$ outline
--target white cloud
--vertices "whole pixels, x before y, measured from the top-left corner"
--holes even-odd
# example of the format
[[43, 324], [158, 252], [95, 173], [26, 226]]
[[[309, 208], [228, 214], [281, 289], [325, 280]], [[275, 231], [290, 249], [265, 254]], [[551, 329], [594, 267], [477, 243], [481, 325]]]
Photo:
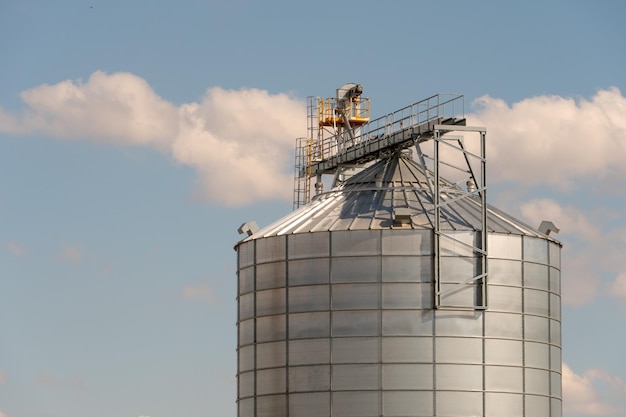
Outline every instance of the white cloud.
[[626, 299], [626, 273], [622, 273], [617, 276], [615, 280], [611, 285], [611, 295], [615, 297], [620, 298]]
[[43, 373], [38, 376], [37, 381], [40, 385], [48, 388], [55, 389], [81, 389], [85, 388], [85, 382], [80, 378], [62, 378], [48, 374]]
[[78, 246], [66, 245], [61, 250], [58, 256], [58, 258], [62, 261], [73, 264], [78, 264], [82, 261], [83, 257], [82, 249]]
[[[169, 141], [176, 134], [177, 110], [173, 105], [157, 96], [145, 80], [130, 73], [116, 73], [109, 75], [97, 70], [92, 74], [87, 82], [67, 80], [53, 85], [42, 85], [20, 93], [22, 100], [28, 106], [28, 110], [14, 119], [21, 125], [17, 130], [32, 133], [41, 133], [61, 138], [67, 138], [124, 144], [159, 146]], [[0, 130], [10, 130], [10, 124], [8, 129], [0, 124]]]
[[563, 304], [578, 307], [593, 301], [599, 294], [601, 283], [599, 265], [593, 254], [583, 248], [578, 247], [566, 244], [563, 248], [562, 253], [562, 300]]
[[626, 259], [624, 256], [624, 247], [626, 247], [626, 227], [622, 226], [626, 223], [626, 216], [618, 221], [611, 221], [611, 222], [603, 234], [602, 255], [599, 259], [601, 259], [602, 264], [607, 266], [607, 269], [617, 275], [618, 275], [626, 270]]
[[563, 235], [564, 243], [562, 251], [562, 303], [573, 306], [580, 306], [590, 302], [599, 297], [611, 297], [626, 300], [626, 270], [626, 260], [624, 256], [624, 244], [623, 237], [626, 232], [625, 228], [613, 229], [608, 225], [601, 230], [601, 239], [593, 242], [586, 242], [578, 240], [568, 240], [567, 235]]
[[560, 230], [559, 234], [553, 236], [565, 242], [562, 252], [562, 270], [563, 274], [562, 287], [562, 299], [564, 304], [576, 306], [580, 306], [592, 301], [599, 293], [601, 284], [600, 273], [603, 251], [599, 248], [603, 235], [601, 228], [590, 223], [589, 219], [594, 218], [572, 206], [564, 206], [552, 199], [533, 199], [520, 205], [522, 216], [529, 224], [537, 227], [543, 219], [553, 221]]
[[98, 276], [101, 278], [108, 276], [111, 272], [111, 267], [108, 265], [106, 265], [100, 268]]
[[[626, 221], [622, 213], [617, 213], [610, 209], [611, 205], [620, 207], [613, 202], [606, 202], [602, 197], [593, 203], [601, 207], [582, 209], [569, 205], [564, 205], [553, 199], [541, 198], [522, 203], [516, 202], [523, 218], [530, 224], [536, 226], [543, 220], [552, 220], [560, 229], [559, 235], [552, 235], [564, 243], [562, 251], [562, 304], [578, 307], [593, 301], [599, 297], [612, 297], [626, 299], [626, 261], [622, 253], [626, 242], [626, 228], [620, 226]], [[608, 277], [615, 277], [614, 281], [608, 282]], [[611, 190], [607, 188], [606, 195], [610, 196]]]
[[626, 173], [626, 165], [623, 160], [626, 153], [626, 99], [616, 87], [599, 91], [589, 100], [552, 96], [542, 96], [525, 99], [510, 106], [502, 100], [486, 96], [477, 99], [473, 104], [477, 111], [468, 116], [469, 124], [486, 126], [488, 130], [488, 156], [491, 181], [511, 181], [533, 185], [546, 184], [566, 189], [575, 186], [576, 181], [590, 177], [603, 178], [609, 173]]
[[194, 167], [199, 174], [199, 189], [208, 199], [230, 205], [239, 205], [262, 199], [288, 199], [292, 196], [293, 176], [293, 161], [295, 138], [306, 132], [305, 113], [301, 103], [284, 95], [271, 95], [265, 91], [255, 90], [228, 91], [218, 88], [209, 89], [201, 103], [188, 104], [180, 107], [180, 130], [170, 149], [175, 160]]
[[220, 301], [211, 287], [205, 284], [201, 284], [199, 285], [191, 285], [183, 287], [181, 294], [184, 299], [193, 300], [197, 300], [206, 302], [213, 305], [221, 303]]
[[0, 109], [0, 132], [12, 134], [19, 134], [24, 133], [25, 129], [22, 127], [17, 119], [14, 115], [8, 113], [1, 108]]
[[25, 256], [27, 252], [25, 248], [21, 245], [13, 241], [11, 241], [6, 243], [7, 248], [13, 255], [17, 257], [21, 257]]
[[[133, 74], [95, 71], [86, 82], [68, 80], [52, 85], [43, 85], [25, 91], [20, 95], [27, 108], [23, 111], [13, 114], [0, 108], [0, 131], [13, 134], [42, 134], [60, 138], [126, 145], [143, 145], [153, 147], [173, 157], [174, 161], [193, 167], [198, 174], [198, 195], [210, 202], [234, 206], [264, 199], [290, 199], [292, 194], [292, 175], [295, 138], [306, 135], [306, 119], [305, 102], [284, 94], [273, 94], [257, 89], [226, 90], [219, 88], [208, 89], [200, 101], [177, 106], [158, 96], [145, 80]], [[626, 100], [616, 87], [599, 91], [589, 100], [550, 96], [541, 96], [523, 100], [510, 106], [502, 100], [486, 96], [475, 101], [475, 111], [467, 116], [470, 124], [487, 126], [490, 181], [513, 181], [529, 185], [544, 184], [565, 188], [574, 186], [579, 179], [603, 178], [609, 173], [626, 173], [626, 164], [621, 160], [626, 151]]]
[[211, 202], [229, 205], [240, 205], [262, 199], [291, 199], [292, 176], [295, 139], [306, 134], [306, 115], [304, 102], [283, 94], [272, 95], [266, 91], [254, 89], [231, 91], [218, 88], [208, 89], [201, 101], [176, 106], [158, 96], [143, 78], [127, 73], [107, 74], [98, 70], [85, 82], [68, 80], [52, 85], [43, 85], [23, 92], [21, 96], [28, 109], [19, 114], [10, 114], [0, 108], [0, 132], [15, 134], [44, 134], [63, 139], [72, 139], [124, 145], [144, 145], [153, 147], [173, 157], [175, 161], [192, 167], [198, 172], [198, 195]]
[[[626, 383], [619, 378], [611, 375], [605, 371], [597, 369], [592, 369], [588, 370], [581, 376], [572, 371], [566, 363], [563, 363], [562, 368], [563, 403], [565, 415], [575, 413], [575, 414], [595, 416], [609, 416], [624, 415], [626, 412]], [[601, 392], [597, 387], [598, 382], [607, 385]]]
[[521, 206], [521, 211], [526, 220], [532, 225], [538, 227], [542, 220], [546, 220], [553, 221], [560, 230], [559, 234], [578, 236], [590, 243], [597, 242], [600, 238], [602, 234], [599, 228], [590, 224], [587, 216], [576, 208], [571, 206], [564, 207], [554, 200], [553, 199], [533, 199]]
[[47, 374], [42, 374], [40, 375], [39, 375], [37, 380], [40, 385], [50, 388], [56, 388], [61, 386], [62, 385], [62, 381], [60, 379]]

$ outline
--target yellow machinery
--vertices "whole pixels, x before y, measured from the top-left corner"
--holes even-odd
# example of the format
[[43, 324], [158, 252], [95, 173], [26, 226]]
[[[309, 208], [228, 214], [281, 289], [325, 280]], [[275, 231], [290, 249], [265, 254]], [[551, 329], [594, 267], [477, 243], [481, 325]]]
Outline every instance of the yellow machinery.
[[344, 85], [338, 89], [336, 98], [317, 99], [318, 111], [318, 123], [319, 127], [344, 127], [348, 128], [362, 125], [370, 121], [370, 103], [369, 98], [360, 99], [363, 89], [361, 85], [351, 83]]
[[[370, 100], [362, 97], [363, 88], [360, 84], [348, 83], [337, 89], [336, 98], [324, 98], [308, 97], [307, 114], [307, 137], [297, 139], [294, 184], [294, 209], [310, 202], [313, 197], [311, 191], [313, 182], [316, 196], [323, 192], [322, 175], [333, 175], [332, 188], [339, 186], [351, 175], [386, 154], [414, 146], [421, 164], [427, 169], [425, 158], [432, 158], [430, 169], [437, 173], [439, 165], [446, 165], [434, 152], [430, 157], [424, 153], [424, 147], [434, 142], [449, 147], [451, 142], [449, 132], [458, 131], [478, 132], [481, 137], [481, 148], [484, 144], [484, 132], [478, 129], [465, 126], [464, 107], [464, 96], [454, 94], [437, 94], [400, 109], [374, 120], [370, 120]], [[468, 162], [462, 170], [468, 171], [473, 182], [472, 191], [484, 189], [484, 176], [475, 176], [468, 157], [481, 161], [483, 157], [467, 153], [462, 140], [458, 140], [458, 154]]]
[[[370, 99], [362, 97], [363, 88], [361, 84], [347, 83], [337, 89], [335, 98], [329, 98], [309, 97], [307, 113], [308, 138], [299, 138], [296, 149], [296, 174], [294, 190], [294, 209], [311, 200], [311, 177], [315, 175], [311, 170], [313, 163], [339, 154], [346, 148], [355, 144], [356, 138], [361, 136], [360, 127], [370, 122]], [[321, 191], [322, 184], [318, 177], [316, 184], [317, 192]]]

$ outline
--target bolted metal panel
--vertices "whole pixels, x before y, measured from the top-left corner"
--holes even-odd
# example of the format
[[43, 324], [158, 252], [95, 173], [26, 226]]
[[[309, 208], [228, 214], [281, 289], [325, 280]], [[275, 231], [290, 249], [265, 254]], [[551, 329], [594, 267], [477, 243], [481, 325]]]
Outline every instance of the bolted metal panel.
[[316, 338], [318, 339], [294, 340], [290, 340], [288, 343], [288, 355], [287, 362], [291, 365], [301, 365], [322, 364], [326, 364], [330, 363], [331, 354], [330, 353], [330, 339], [326, 338]]
[[281, 367], [286, 365], [286, 342], [282, 341], [278, 342], [262, 343], [256, 345], [256, 365], [257, 369]]
[[[438, 290], [445, 304], [474, 305], [482, 289], [465, 279], [481, 270], [473, 249], [476, 243], [475, 220], [481, 211], [470, 200], [452, 203], [440, 214], [447, 219], [440, 224], [453, 239], [440, 239], [439, 282], [434, 281], [435, 231], [432, 225], [433, 206], [424, 190], [428, 181], [421, 170], [413, 168], [410, 161], [400, 160], [376, 166], [352, 177], [342, 189], [323, 194], [297, 211], [238, 243], [238, 408], [240, 417], [338, 417], [342, 416], [375, 417], [422, 416], [562, 417], [561, 352], [560, 244], [493, 207], [488, 207], [489, 277], [487, 288], [489, 300], [486, 309], [436, 308], [435, 295]], [[369, 182], [380, 172], [398, 181], [373, 191]], [[401, 210], [396, 213], [410, 218], [409, 223], [393, 222], [394, 207], [409, 208], [409, 215]]]
[[330, 416], [330, 392], [314, 392], [312, 393], [294, 393], [289, 395], [289, 415], [292, 416], [309, 417]]
[[487, 392], [485, 396], [485, 417], [500, 417], [504, 416], [515, 417], [522, 417], [525, 415], [523, 409], [523, 395], [497, 392]]

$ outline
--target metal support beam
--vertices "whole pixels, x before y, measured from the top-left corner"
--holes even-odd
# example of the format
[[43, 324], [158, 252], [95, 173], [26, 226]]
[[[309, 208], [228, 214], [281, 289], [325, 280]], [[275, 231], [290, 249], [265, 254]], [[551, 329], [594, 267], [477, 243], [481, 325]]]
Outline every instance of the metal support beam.
[[[434, 308], [487, 309], [487, 219], [486, 178], [486, 128], [467, 126], [463, 109], [464, 97], [459, 95], [436, 95], [367, 123], [360, 123], [353, 129], [349, 118], [343, 112], [338, 119], [335, 113], [325, 113], [324, 104], [315, 98], [309, 97], [307, 109], [308, 117], [308, 137], [299, 141], [295, 176], [294, 209], [309, 202], [311, 198], [311, 179], [316, 177], [319, 184], [323, 174], [332, 174], [334, 187], [349, 166], [358, 167], [397, 151], [415, 146], [419, 161], [424, 171], [433, 206], [434, 296]], [[454, 204], [462, 200], [481, 205], [480, 226], [470, 232], [470, 244], [462, 240], [456, 232], [442, 226], [453, 214]], [[449, 247], [462, 248], [470, 253], [475, 273], [456, 282], [444, 275], [446, 258], [442, 251]], [[441, 171], [450, 167], [459, 171], [471, 186], [466, 192], [456, 185], [443, 185]], [[472, 286], [475, 295], [472, 302], [461, 306], [450, 297], [466, 286]], [[449, 132], [460, 132], [479, 137], [478, 152], [471, 151], [465, 146], [464, 137], [454, 136]], [[434, 145], [432, 158], [423, 153], [426, 143]], [[455, 152], [461, 156], [451, 162], [441, 157]], [[448, 197], [442, 199], [442, 193]]]
[[[310, 157], [304, 166], [296, 163], [296, 177], [313, 177], [323, 174], [335, 175], [343, 164], [363, 165], [375, 160], [390, 152], [414, 146], [416, 136], [420, 142], [430, 140], [435, 126], [443, 126], [442, 132], [464, 127], [465, 122], [463, 106], [464, 100], [463, 95], [445, 94], [437, 94], [382, 117], [363, 123], [370, 118], [362, 118], [360, 113], [358, 118], [349, 117], [345, 114], [328, 114], [325, 102], [313, 97], [308, 97], [307, 114], [308, 138], [312, 139]], [[305, 182], [296, 180], [295, 184], [303, 189], [304, 201], [294, 198], [294, 208], [307, 203], [311, 197], [311, 193], [306, 190], [307, 186]], [[300, 194], [294, 192], [294, 197]]]
[[[443, 138], [446, 132], [459, 129], [444, 125], [437, 125], [433, 135], [434, 144], [433, 169], [435, 178], [434, 195], [434, 278], [435, 292], [434, 297], [435, 307], [439, 309], [473, 309], [482, 310], [488, 307], [487, 287], [486, 282], [488, 277], [487, 262], [487, 211], [486, 188], [486, 130], [482, 128], [476, 128], [464, 126], [462, 130], [475, 135], [478, 134], [479, 139], [478, 154], [469, 151], [466, 147], [463, 137]], [[442, 218], [446, 218], [446, 209], [454, 203], [465, 199], [479, 200], [481, 208], [481, 221], [479, 226], [472, 235], [470, 244], [459, 239], [456, 231], [443, 230], [441, 226]], [[440, 194], [441, 190], [439, 185], [441, 166], [451, 165], [442, 160], [440, 144], [445, 144], [447, 152], [456, 152], [462, 154], [466, 167], [458, 169], [469, 174], [469, 178], [475, 185], [475, 189], [465, 191], [457, 190], [458, 195], [442, 202]], [[458, 282], [451, 280], [442, 274], [447, 258], [443, 255], [444, 245], [451, 247], [460, 247], [470, 251], [470, 257], [474, 265], [475, 274], [465, 278]], [[453, 298], [454, 294], [469, 286], [474, 289], [473, 303], [461, 304]]]

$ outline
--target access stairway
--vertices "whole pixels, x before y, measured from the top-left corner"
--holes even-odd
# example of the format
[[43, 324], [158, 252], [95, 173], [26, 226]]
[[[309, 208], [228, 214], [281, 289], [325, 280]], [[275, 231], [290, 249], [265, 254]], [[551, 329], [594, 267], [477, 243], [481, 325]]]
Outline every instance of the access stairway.
[[[342, 148], [338, 145], [336, 154], [318, 161], [312, 160], [310, 167], [309, 176], [315, 176], [321, 174], [332, 174], [342, 165], [360, 165], [380, 158], [382, 154], [411, 147], [415, 144], [415, 140], [422, 141], [431, 139], [437, 126], [441, 125], [452, 126], [465, 126], [465, 119], [437, 117], [431, 121], [408, 127], [403, 127], [396, 131], [374, 135], [362, 135], [354, 137], [356, 144]], [[303, 170], [299, 175], [307, 175]]]
[[[411, 105], [365, 124], [352, 128], [350, 132], [337, 133], [325, 137], [323, 129], [314, 122], [310, 123], [310, 137], [298, 139], [296, 154], [296, 185], [300, 183], [306, 188], [310, 178], [325, 174], [333, 174], [343, 166], [361, 165], [376, 159], [389, 152], [414, 146], [416, 140], [421, 141], [431, 139], [438, 125], [446, 126], [450, 130], [460, 130], [455, 127], [466, 126], [463, 111], [465, 98], [461, 95], [437, 94]], [[303, 190], [302, 195], [310, 195]], [[300, 205], [295, 202], [294, 206]]]
[[[466, 126], [463, 95], [437, 94], [375, 120], [346, 129], [347, 122], [342, 125], [327, 122], [327, 118], [320, 116], [320, 99], [309, 97], [308, 114], [308, 137], [297, 139], [294, 192], [294, 209], [311, 202], [311, 181], [316, 178], [315, 189], [317, 194], [323, 192], [322, 176], [326, 174], [334, 175], [333, 188], [348, 169], [364, 166], [371, 161], [382, 159], [400, 150], [415, 146], [419, 161], [428, 180], [427, 185], [433, 208], [434, 253], [433, 278], [435, 287], [434, 302], [435, 308], [466, 309], [485, 309], [487, 305], [486, 283], [487, 275], [487, 224], [485, 128]], [[461, 200], [480, 207], [480, 224], [470, 241], [466, 241], [467, 236], [442, 228], [442, 218], [449, 205]], [[448, 247], [465, 248], [475, 265], [475, 271], [458, 283], [441, 273], [441, 265], [447, 261], [443, 250]], [[440, 172], [443, 166], [454, 168], [460, 172], [467, 187], [466, 191], [454, 183], [452, 191], [441, 187]], [[450, 296], [469, 286], [476, 289], [476, 301], [470, 305], [456, 305]], [[478, 137], [476, 151], [471, 151], [466, 147], [463, 137], [449, 133], [458, 131]], [[459, 157], [453, 165], [440, 158], [440, 148], [449, 154], [454, 152]], [[426, 155], [423, 150], [429, 143], [433, 152], [432, 156]], [[430, 162], [432, 170], [427, 167], [427, 157]]]

